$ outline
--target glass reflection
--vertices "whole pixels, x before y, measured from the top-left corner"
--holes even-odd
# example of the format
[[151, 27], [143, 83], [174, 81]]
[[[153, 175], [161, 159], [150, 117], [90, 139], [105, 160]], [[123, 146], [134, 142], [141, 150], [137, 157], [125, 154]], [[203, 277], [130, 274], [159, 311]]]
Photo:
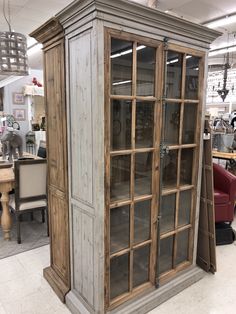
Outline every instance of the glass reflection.
[[188, 185], [192, 184], [192, 177], [193, 159], [193, 149], [189, 148], [191, 149], [182, 149], [181, 158], [181, 164], [180, 179], [180, 183], [181, 185], [190, 184]]
[[165, 105], [164, 132], [164, 140], [165, 144], [170, 145], [179, 144], [179, 136], [180, 116], [180, 104], [176, 103], [167, 103]]
[[199, 64], [200, 58], [195, 56], [187, 55], [186, 58], [186, 73], [185, 92], [185, 99], [198, 99], [198, 95], [199, 77]]
[[129, 254], [124, 254], [124, 255], [111, 259], [110, 264], [110, 298], [113, 299], [126, 292], [128, 292], [129, 288]]
[[148, 200], [147, 201], [135, 203], [134, 208], [134, 242], [137, 243], [147, 240], [150, 238], [150, 218], [151, 206], [151, 202], [152, 201]]
[[137, 47], [137, 95], [140, 96], [154, 96], [155, 76], [155, 69], [156, 53], [156, 49], [139, 44]]
[[167, 60], [167, 69], [166, 88], [166, 92], [167, 98], [177, 99], [181, 98], [181, 92], [182, 72], [182, 67], [183, 55], [180, 53], [173, 51], [168, 51]]
[[177, 265], [183, 262], [188, 260], [188, 256], [189, 240], [189, 229], [187, 229], [177, 234], [177, 251], [175, 263]]
[[135, 177], [134, 192], [135, 196], [146, 195], [146, 194], [150, 195], [151, 194], [151, 190], [152, 170], [152, 152], [148, 152], [146, 153], [136, 153], [135, 156]]
[[160, 255], [157, 261], [159, 260], [159, 273], [161, 274], [172, 269], [173, 268], [172, 263], [173, 247], [173, 243], [174, 237], [172, 236], [160, 240]]
[[127, 204], [127, 206], [123, 206], [116, 208], [111, 209], [110, 212], [110, 248], [111, 254], [120, 250], [128, 247], [129, 245], [130, 223], [130, 208]]
[[115, 156], [111, 158], [111, 184], [110, 193], [111, 201], [129, 199], [130, 197], [130, 169], [131, 159], [130, 155], [124, 155], [122, 156]]
[[154, 103], [147, 102], [137, 101], [136, 106], [136, 131], [135, 129], [136, 135], [135, 134], [136, 140], [136, 148], [144, 148], [153, 147], [153, 137], [154, 115]]
[[191, 205], [192, 197], [192, 190], [188, 190], [180, 192], [179, 207], [179, 211], [178, 224], [179, 226], [189, 224], [190, 222]]
[[174, 228], [175, 217], [176, 201], [176, 194], [171, 194], [162, 197], [161, 217], [160, 224], [160, 229], [161, 233], [167, 232], [173, 230]]
[[115, 150], [130, 149], [131, 147], [131, 121], [132, 105], [131, 101], [123, 100], [113, 100], [111, 104], [111, 150]]
[[197, 119], [197, 105], [195, 104], [185, 104], [184, 107], [184, 114], [183, 127], [182, 140], [182, 144], [190, 144], [195, 142], [196, 125]]
[[150, 250], [150, 246], [148, 245], [139, 249], [134, 250], [134, 256], [133, 275], [133, 287], [136, 287], [144, 283], [149, 281], [149, 268]]
[[177, 183], [177, 161], [178, 151], [176, 150], [170, 150], [169, 153], [164, 156], [163, 161], [163, 169], [162, 182], [163, 188], [169, 188], [176, 187]]
[[116, 95], [131, 95], [132, 91], [132, 68], [133, 50], [133, 46], [132, 42], [129, 42], [124, 40], [112, 38], [111, 41], [111, 57], [110, 55], [111, 61], [111, 94]]

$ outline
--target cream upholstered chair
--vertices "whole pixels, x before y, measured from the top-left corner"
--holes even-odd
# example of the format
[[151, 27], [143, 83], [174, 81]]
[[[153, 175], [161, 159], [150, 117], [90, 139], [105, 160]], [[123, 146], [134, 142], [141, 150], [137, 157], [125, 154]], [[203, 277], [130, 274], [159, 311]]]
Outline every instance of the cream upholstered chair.
[[[17, 241], [20, 245], [21, 241], [20, 220], [21, 215], [27, 212], [40, 211], [42, 212], [42, 222], [45, 222], [45, 211], [47, 215], [47, 192], [46, 194], [47, 186], [47, 163], [46, 159], [32, 159], [30, 160], [18, 160], [14, 162], [15, 178], [15, 194], [10, 200], [10, 208], [14, 211], [16, 215], [17, 231]], [[47, 220], [47, 234], [48, 232], [48, 218]]]

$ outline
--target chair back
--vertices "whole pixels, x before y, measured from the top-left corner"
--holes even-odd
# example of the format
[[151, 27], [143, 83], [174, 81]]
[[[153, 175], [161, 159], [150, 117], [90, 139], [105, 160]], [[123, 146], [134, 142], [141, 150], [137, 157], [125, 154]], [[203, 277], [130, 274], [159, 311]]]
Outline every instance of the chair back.
[[30, 160], [19, 160], [15, 161], [14, 165], [15, 169], [15, 195], [16, 209], [20, 207], [17, 207], [23, 202], [30, 202], [48, 198], [47, 197], [47, 159], [32, 159]]
[[42, 139], [39, 144], [39, 146], [37, 154], [38, 157], [44, 158], [48, 157], [46, 155], [46, 141], [42, 141]]

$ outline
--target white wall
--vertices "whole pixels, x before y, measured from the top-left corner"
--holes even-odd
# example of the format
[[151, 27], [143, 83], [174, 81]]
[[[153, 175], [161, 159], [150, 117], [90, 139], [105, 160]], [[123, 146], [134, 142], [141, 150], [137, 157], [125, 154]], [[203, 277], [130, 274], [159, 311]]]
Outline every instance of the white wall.
[[24, 149], [25, 147], [25, 134], [30, 130], [30, 126], [31, 124], [28, 118], [29, 116], [29, 112], [31, 109], [31, 104], [29, 96], [24, 97], [24, 104], [14, 104], [13, 101], [13, 93], [17, 92], [22, 93], [23, 89], [23, 86], [28, 85], [32, 85], [32, 77], [36, 77], [38, 81], [42, 82], [43, 80], [43, 71], [39, 70], [30, 70], [30, 74], [29, 75], [24, 77], [5, 86], [4, 87], [4, 112], [9, 114], [13, 114], [15, 109], [24, 109], [25, 111], [25, 121], [17, 121], [20, 125], [20, 133], [22, 136], [24, 140]]

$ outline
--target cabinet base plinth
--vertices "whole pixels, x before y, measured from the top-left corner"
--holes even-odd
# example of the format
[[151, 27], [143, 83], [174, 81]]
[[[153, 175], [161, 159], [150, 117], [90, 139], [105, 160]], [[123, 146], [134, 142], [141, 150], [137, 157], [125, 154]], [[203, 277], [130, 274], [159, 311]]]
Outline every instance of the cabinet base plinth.
[[59, 298], [64, 304], [65, 302], [65, 297], [68, 292], [69, 292], [70, 288], [66, 285], [65, 284], [55, 271], [54, 271], [52, 267], [48, 267], [43, 270], [43, 275]]

